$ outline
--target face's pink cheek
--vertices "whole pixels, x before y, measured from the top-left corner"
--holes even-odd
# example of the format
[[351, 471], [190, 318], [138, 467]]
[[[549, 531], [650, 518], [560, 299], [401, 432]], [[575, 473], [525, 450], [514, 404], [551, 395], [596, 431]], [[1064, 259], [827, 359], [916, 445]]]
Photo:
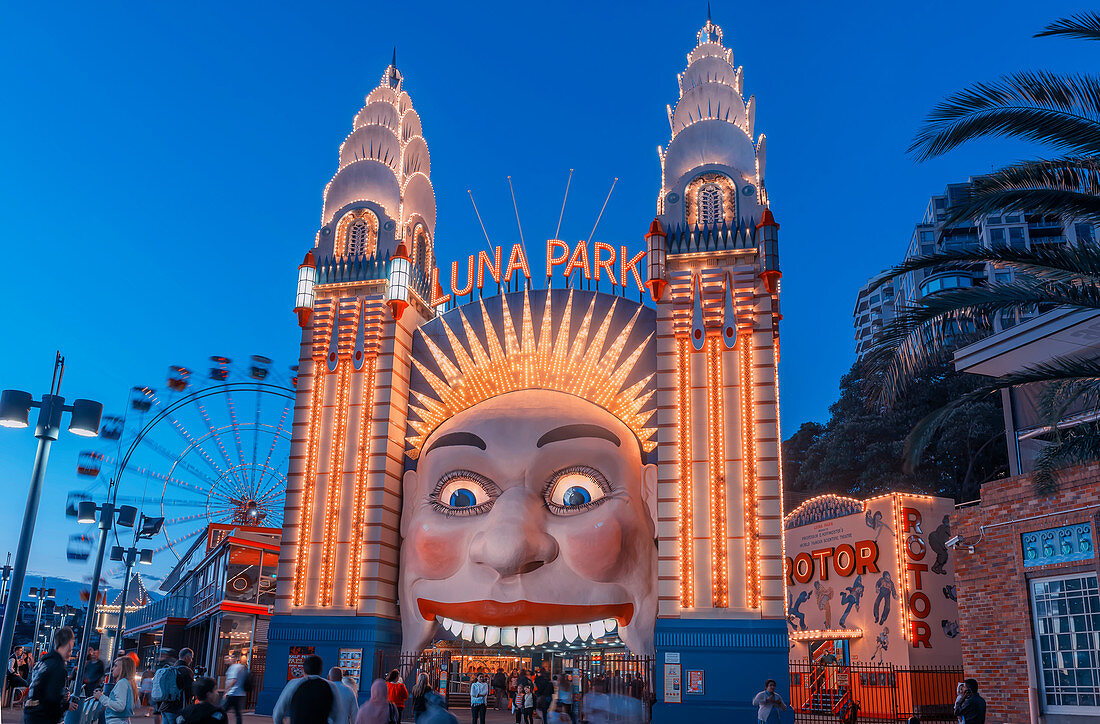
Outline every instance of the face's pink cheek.
[[417, 522], [405, 544], [411, 544], [417, 558], [417, 567], [421, 576], [428, 579], [445, 579], [457, 573], [466, 559], [467, 535], [448, 521], [422, 521]]
[[555, 534], [562, 553], [570, 568], [579, 576], [588, 580], [601, 582], [615, 580], [621, 577], [621, 560], [623, 552], [623, 528], [612, 507], [605, 505], [586, 514], [577, 515], [562, 521]]

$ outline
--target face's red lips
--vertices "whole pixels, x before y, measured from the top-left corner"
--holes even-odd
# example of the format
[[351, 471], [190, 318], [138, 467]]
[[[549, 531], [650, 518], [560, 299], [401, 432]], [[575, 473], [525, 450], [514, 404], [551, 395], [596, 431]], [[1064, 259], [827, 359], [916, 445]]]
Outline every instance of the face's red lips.
[[580, 624], [614, 617], [619, 626], [629, 625], [635, 609], [632, 603], [608, 604], [577, 604], [573, 605], [530, 602], [523, 600], [505, 603], [489, 600], [462, 602], [441, 602], [418, 598], [417, 603], [420, 614], [429, 621], [438, 616], [464, 622], [470, 622], [490, 626], [550, 626], [562, 624]]

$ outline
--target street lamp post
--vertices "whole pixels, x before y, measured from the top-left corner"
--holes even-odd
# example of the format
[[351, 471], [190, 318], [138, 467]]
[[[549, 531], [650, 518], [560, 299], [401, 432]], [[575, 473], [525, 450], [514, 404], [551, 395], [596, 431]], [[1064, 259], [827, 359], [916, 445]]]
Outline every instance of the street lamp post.
[[38, 599], [36, 618], [33, 638], [32, 661], [37, 662], [39, 654], [39, 632], [43, 606], [46, 599], [55, 597], [56, 589], [52, 588], [46, 588], [46, 580], [43, 576], [42, 581], [42, 587], [31, 587], [29, 592], [30, 597]]
[[[0, 655], [7, 656], [11, 649], [18, 612], [20, 595], [23, 589], [46, 467], [52, 442], [58, 439], [63, 413], [70, 412], [69, 431], [82, 436], [97, 437], [103, 408], [101, 403], [79, 398], [70, 406], [65, 406], [65, 399], [59, 395], [65, 360], [58, 351], [55, 358], [55, 366], [49, 394], [43, 395], [40, 401], [34, 401], [30, 393], [11, 389], [0, 391], [0, 426], [20, 428], [29, 426], [29, 413], [32, 406], [39, 409], [35, 432], [38, 443], [15, 561], [12, 570], [0, 636]], [[0, 685], [0, 692], [7, 683], [5, 676]], [[10, 595], [11, 590], [18, 593]]]
[[11, 565], [11, 553], [8, 551], [5, 566], [0, 567], [0, 578], [2, 578], [2, 582], [0, 582], [0, 606], [6, 605], [8, 590], [8, 585], [13, 569]]
[[112, 547], [111, 560], [117, 562], [123, 562], [125, 566], [125, 574], [116, 629], [116, 639], [117, 643], [107, 660], [112, 662], [117, 653], [122, 650], [122, 638], [124, 629], [127, 600], [133, 566], [138, 562], [145, 565], [151, 565], [153, 558], [153, 549], [138, 549], [135, 544], [142, 539], [150, 539], [159, 533], [165, 518], [151, 518], [142, 514], [140, 525], [135, 529], [134, 544], [127, 548], [116, 546]]
[[89, 603], [82, 635], [75, 676], [73, 681], [74, 693], [83, 681], [83, 672], [86, 661], [86, 651], [94, 625], [94, 620], [98, 598], [99, 586], [108, 534], [116, 523], [121, 527], [133, 527], [138, 513], [137, 509], [132, 506], [116, 506], [109, 501], [99, 505], [92, 501], [79, 502], [77, 520], [83, 524], [97, 523], [100, 530], [98, 548], [95, 559]]

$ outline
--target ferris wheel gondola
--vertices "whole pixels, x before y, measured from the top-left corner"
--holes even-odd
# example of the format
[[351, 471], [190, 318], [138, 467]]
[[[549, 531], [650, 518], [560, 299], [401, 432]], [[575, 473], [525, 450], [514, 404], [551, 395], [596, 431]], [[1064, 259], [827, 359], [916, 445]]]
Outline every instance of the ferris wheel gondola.
[[[195, 374], [191, 366], [169, 365], [162, 391], [150, 386], [134, 386], [129, 393], [125, 417], [114, 417], [116, 436], [99, 438], [99, 448], [79, 453], [77, 465], [78, 476], [89, 481], [87, 488], [69, 493], [65, 513], [73, 518], [81, 501], [107, 498], [117, 505], [134, 505], [147, 514], [165, 518], [155, 551], [172, 555], [156, 557], [156, 567], [168, 567], [184, 554], [191, 542], [213, 522], [247, 526], [281, 527], [286, 493], [286, 471], [289, 455], [296, 366], [280, 374], [267, 356], [253, 355], [238, 367], [229, 356], [211, 356], [207, 375]], [[74, 555], [78, 561], [81, 549], [74, 539]]]

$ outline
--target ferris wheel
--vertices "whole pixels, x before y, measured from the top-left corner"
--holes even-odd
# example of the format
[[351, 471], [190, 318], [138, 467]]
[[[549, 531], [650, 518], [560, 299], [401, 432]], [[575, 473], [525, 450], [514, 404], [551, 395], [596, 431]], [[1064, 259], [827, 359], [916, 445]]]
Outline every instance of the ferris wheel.
[[[132, 505], [148, 516], [165, 518], [161, 531], [154, 541], [156, 570], [165, 572], [180, 559], [211, 522], [254, 527], [282, 528], [297, 368], [292, 366], [286, 375], [277, 371], [267, 357], [252, 355], [243, 365], [221, 356], [210, 357], [208, 369], [197, 371], [181, 365], [169, 365], [163, 387], [135, 386], [130, 390], [127, 408], [123, 415], [104, 415], [96, 448], [79, 453], [76, 473], [88, 486], [68, 493], [66, 515], [75, 520], [80, 501], [106, 499], [117, 505]], [[69, 536], [67, 555], [70, 561], [86, 561], [91, 556], [95, 526]]]

